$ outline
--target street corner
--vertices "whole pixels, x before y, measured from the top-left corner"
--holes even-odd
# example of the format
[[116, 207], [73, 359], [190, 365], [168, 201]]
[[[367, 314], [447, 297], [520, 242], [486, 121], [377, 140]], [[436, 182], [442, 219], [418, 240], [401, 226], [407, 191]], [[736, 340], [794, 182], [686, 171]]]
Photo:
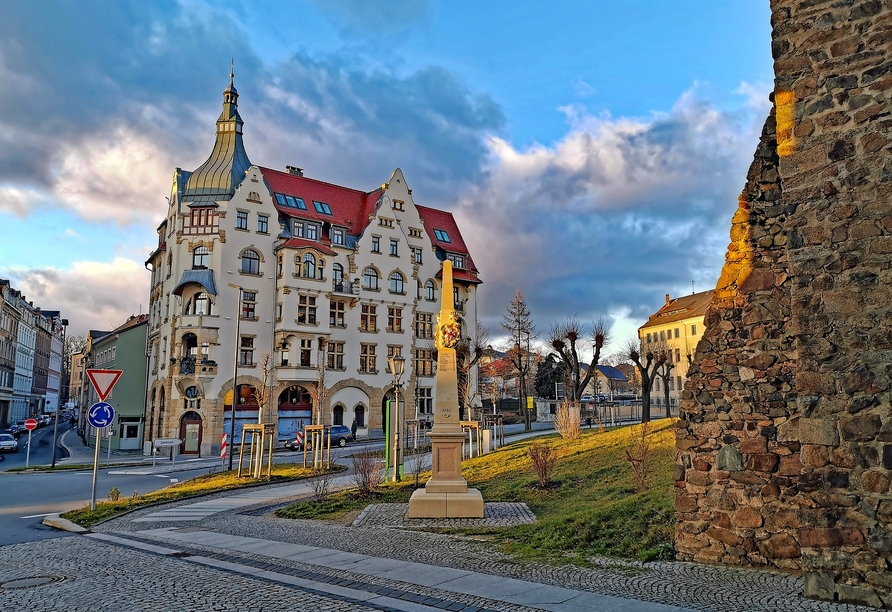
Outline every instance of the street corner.
[[91, 533], [88, 529], [82, 527], [62, 517], [57, 513], [45, 516], [41, 524], [60, 530], [80, 534]]

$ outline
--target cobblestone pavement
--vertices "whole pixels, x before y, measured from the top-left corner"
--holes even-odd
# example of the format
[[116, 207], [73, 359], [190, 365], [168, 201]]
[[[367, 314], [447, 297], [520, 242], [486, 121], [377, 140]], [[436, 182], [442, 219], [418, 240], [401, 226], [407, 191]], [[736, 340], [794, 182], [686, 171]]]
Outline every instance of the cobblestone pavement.
[[[872, 608], [837, 603], [812, 601], [801, 597], [802, 580], [789, 574], [672, 562], [643, 564], [591, 558], [592, 567], [562, 566], [519, 562], [501, 552], [489, 540], [409, 530], [374, 527], [360, 527], [317, 521], [279, 519], [264, 511], [263, 505], [216, 514], [200, 522], [200, 528], [222, 533], [331, 549], [483, 573], [595, 593], [708, 611], [727, 612], [827, 611], [862, 612]], [[117, 533], [132, 537], [141, 531], [171, 527], [170, 523], [136, 522], [152, 510], [144, 510], [100, 525], [94, 530], [106, 533]], [[522, 609], [515, 606], [501, 608], [488, 603], [487, 608], [513, 610]], [[143, 535], [146, 540], [164, 541], [154, 536]], [[340, 575], [355, 579], [349, 572], [339, 571]], [[252, 559], [262, 561], [265, 557], [257, 553]], [[246, 555], [229, 551], [234, 557]]]
[[364, 509], [352, 524], [352, 527], [382, 527], [416, 529], [437, 528], [500, 527], [505, 527], [533, 523], [537, 520], [535, 516], [524, 503], [514, 503], [497, 502], [484, 504], [484, 519], [466, 518], [453, 518], [427, 519], [407, 518], [409, 503], [373, 504]]

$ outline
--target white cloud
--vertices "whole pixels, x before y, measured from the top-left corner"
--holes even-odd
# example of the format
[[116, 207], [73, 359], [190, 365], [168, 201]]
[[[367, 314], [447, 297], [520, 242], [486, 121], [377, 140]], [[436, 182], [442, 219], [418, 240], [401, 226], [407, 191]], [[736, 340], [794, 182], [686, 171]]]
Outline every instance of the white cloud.
[[[689, 293], [692, 278], [700, 291], [709, 288], [719, 275], [728, 238], [728, 228], [765, 115], [740, 117], [722, 112], [688, 92], [668, 111], [643, 120], [589, 114], [579, 107], [564, 108], [570, 126], [566, 135], [552, 146], [535, 145], [523, 150], [500, 138], [491, 138], [486, 180], [460, 198], [456, 215], [485, 283], [481, 296], [481, 312], [500, 314], [518, 286], [526, 293], [534, 318], [547, 328], [551, 322], [574, 314], [585, 320], [623, 312], [617, 319], [626, 332], [655, 309], [666, 294]], [[490, 326], [498, 326], [498, 319], [491, 315]]]
[[140, 262], [122, 258], [116, 258], [110, 262], [81, 261], [73, 263], [69, 269], [48, 268], [38, 269], [14, 269], [5, 271], [12, 277], [12, 284], [37, 306], [47, 310], [59, 310], [62, 316], [70, 321], [69, 333], [73, 335], [85, 335], [89, 329], [110, 330], [124, 323], [130, 315], [146, 312], [150, 277], [148, 272]]
[[33, 189], [21, 188], [10, 186], [4, 186], [0, 185], [0, 213], [9, 213], [21, 218], [27, 217], [32, 206], [36, 203], [46, 201], [46, 196]]
[[169, 188], [169, 177], [174, 166], [169, 152], [164, 151], [150, 138], [127, 126], [119, 126], [95, 133], [65, 144], [57, 157], [52, 188], [60, 205], [70, 209], [87, 221], [110, 221], [119, 225], [136, 224], [151, 224], [163, 216], [166, 208], [164, 197]]

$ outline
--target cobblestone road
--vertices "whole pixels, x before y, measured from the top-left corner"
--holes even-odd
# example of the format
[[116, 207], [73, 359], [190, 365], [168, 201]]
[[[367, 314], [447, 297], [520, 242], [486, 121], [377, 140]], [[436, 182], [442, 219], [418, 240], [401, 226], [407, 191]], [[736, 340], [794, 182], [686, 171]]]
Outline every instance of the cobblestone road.
[[[487, 540], [401, 529], [280, 519], [268, 514], [269, 506], [261, 505], [222, 512], [198, 521], [177, 525], [145, 519], [160, 508], [142, 510], [95, 527], [96, 536], [71, 537], [0, 548], [0, 610], [146, 610], [395, 610], [430, 610], [436, 607], [457, 610], [490, 610], [522, 612], [533, 608], [499, 600], [497, 594], [461, 594], [414, 584], [411, 576], [388, 580], [353, 572], [348, 568], [323, 567], [297, 557], [279, 558], [266, 550], [241, 551], [217, 546], [175, 542], [157, 529], [196, 530], [335, 550], [469, 571], [600, 594], [693, 609], [726, 612], [866, 611], [870, 608], [802, 599], [800, 579], [785, 574], [676, 563], [637, 564], [592, 559], [593, 568], [519, 563], [499, 551]], [[179, 551], [170, 556], [97, 540], [97, 536], [114, 536], [138, 543], [151, 543]], [[2, 582], [38, 576], [59, 577], [57, 582], [17, 589], [3, 588]], [[397, 606], [385, 597], [400, 598]], [[541, 607], [561, 611], [560, 606]]]

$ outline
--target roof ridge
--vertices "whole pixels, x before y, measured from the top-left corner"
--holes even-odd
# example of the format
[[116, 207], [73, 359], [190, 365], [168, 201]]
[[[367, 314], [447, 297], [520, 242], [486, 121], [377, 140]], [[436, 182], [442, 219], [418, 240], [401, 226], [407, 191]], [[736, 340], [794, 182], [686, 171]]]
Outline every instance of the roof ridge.
[[379, 187], [370, 191], [365, 191], [351, 187], [344, 186], [303, 175], [296, 175], [283, 171], [258, 165], [259, 170], [266, 172], [266, 171], [273, 172], [286, 176], [314, 182], [323, 185], [325, 185], [351, 191], [368, 196], [382, 188]]

